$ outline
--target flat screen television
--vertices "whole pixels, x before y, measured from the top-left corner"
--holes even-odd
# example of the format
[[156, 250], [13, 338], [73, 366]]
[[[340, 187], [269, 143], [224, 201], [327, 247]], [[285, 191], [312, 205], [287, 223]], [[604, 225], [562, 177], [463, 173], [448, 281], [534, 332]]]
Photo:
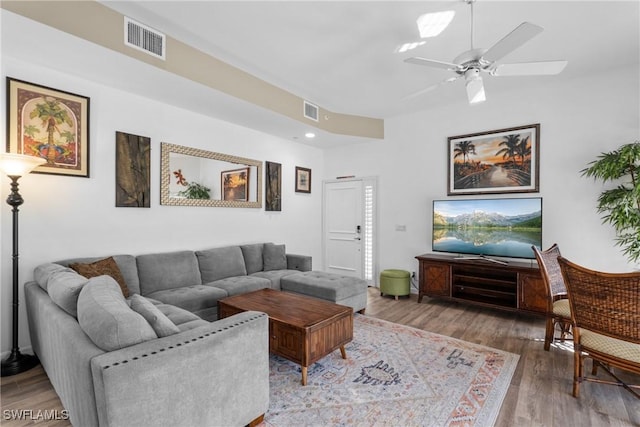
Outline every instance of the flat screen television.
[[466, 255], [470, 258], [501, 257], [535, 259], [531, 245], [541, 248], [542, 242], [542, 198], [503, 198], [494, 199], [433, 200], [433, 209], [432, 248], [434, 252], [445, 252]]

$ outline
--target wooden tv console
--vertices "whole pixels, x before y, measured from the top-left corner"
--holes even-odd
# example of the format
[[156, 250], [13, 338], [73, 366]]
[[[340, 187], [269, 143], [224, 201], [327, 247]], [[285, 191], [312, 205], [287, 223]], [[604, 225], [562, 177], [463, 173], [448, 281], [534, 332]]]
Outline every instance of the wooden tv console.
[[449, 255], [425, 254], [415, 257], [419, 262], [419, 290], [418, 303], [425, 296], [461, 301], [484, 305], [506, 310], [519, 311], [536, 314], [545, 315], [547, 307], [546, 290], [541, 274], [535, 261], [527, 262], [510, 262], [504, 265], [481, 259], [462, 259]]

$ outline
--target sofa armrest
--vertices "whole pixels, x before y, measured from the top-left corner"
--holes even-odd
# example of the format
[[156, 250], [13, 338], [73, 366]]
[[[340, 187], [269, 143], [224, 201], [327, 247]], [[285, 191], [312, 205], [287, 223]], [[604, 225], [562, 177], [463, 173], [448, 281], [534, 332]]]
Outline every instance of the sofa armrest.
[[287, 269], [292, 270], [307, 271], [311, 271], [312, 267], [312, 258], [311, 256], [291, 254], [286, 254], [287, 262]]
[[246, 425], [267, 411], [269, 398], [268, 316], [264, 313], [248, 311], [184, 332], [100, 355], [92, 359], [91, 366], [100, 426], [154, 425], [159, 426], [232, 425]]

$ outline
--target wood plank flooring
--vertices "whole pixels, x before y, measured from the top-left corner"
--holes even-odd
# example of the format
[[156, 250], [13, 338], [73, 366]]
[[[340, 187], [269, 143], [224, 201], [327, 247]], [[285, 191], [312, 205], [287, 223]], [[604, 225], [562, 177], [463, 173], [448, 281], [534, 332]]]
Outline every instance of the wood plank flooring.
[[[398, 323], [519, 354], [520, 359], [496, 424], [500, 427], [525, 426], [565, 427], [608, 426], [640, 426], [640, 401], [621, 388], [593, 383], [581, 384], [581, 398], [576, 399], [571, 396], [573, 364], [572, 343], [553, 345], [549, 353], [543, 350], [544, 322], [542, 318], [469, 305], [426, 298], [418, 305], [416, 295], [398, 300], [388, 297], [381, 297], [377, 288], [369, 288], [369, 299], [366, 315]], [[70, 425], [68, 421], [62, 420], [45, 421], [41, 419], [35, 421], [26, 416], [21, 420], [8, 420], [11, 410], [31, 410], [35, 416], [39, 410], [56, 411], [59, 416], [63, 408], [44, 371], [39, 366], [27, 372], [0, 380], [2, 416], [0, 423], [4, 426], [25, 426], [62, 427]], [[640, 376], [621, 373], [623, 378], [640, 383]]]

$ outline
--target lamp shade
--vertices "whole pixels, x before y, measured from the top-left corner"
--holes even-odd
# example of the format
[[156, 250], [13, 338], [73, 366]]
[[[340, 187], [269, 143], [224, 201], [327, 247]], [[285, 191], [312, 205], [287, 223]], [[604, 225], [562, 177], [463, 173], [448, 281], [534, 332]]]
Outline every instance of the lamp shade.
[[43, 164], [47, 161], [42, 158], [22, 154], [2, 153], [0, 156], [0, 170], [9, 176], [23, 176], [29, 173], [38, 166]]

